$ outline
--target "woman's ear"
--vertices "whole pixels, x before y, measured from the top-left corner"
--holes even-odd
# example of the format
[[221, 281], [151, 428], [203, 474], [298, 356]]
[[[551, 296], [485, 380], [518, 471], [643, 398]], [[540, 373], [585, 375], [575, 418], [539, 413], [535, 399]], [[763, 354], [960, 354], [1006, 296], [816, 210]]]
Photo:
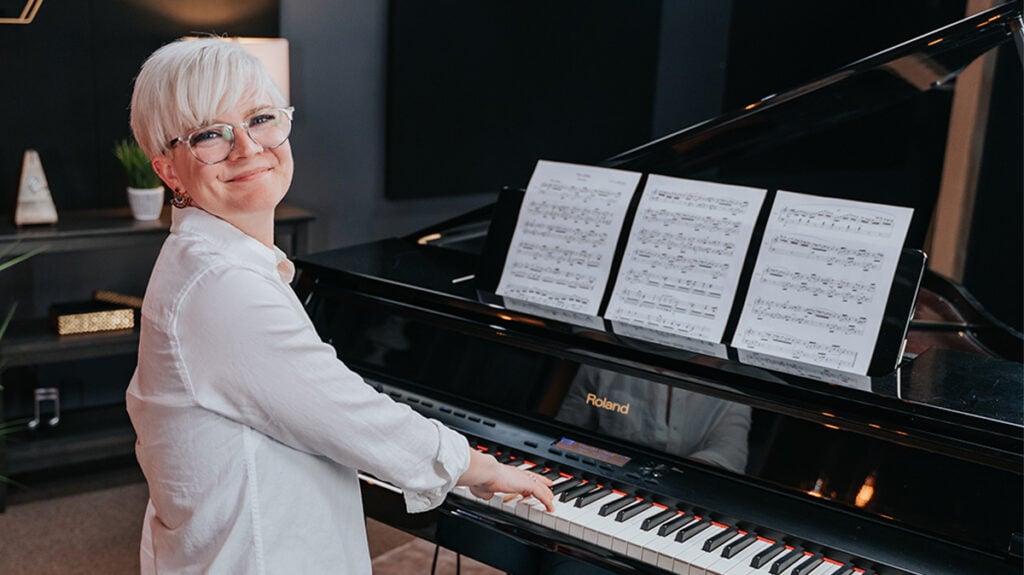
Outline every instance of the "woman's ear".
[[154, 171], [169, 188], [173, 190], [180, 189], [181, 182], [177, 175], [173, 165], [169, 158], [165, 156], [159, 156], [151, 160], [151, 164]]

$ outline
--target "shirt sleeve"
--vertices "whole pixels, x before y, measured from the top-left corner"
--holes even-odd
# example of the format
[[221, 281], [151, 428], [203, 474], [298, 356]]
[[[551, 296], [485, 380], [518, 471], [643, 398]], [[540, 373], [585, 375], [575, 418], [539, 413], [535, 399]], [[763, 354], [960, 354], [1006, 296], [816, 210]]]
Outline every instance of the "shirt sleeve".
[[186, 384], [199, 406], [250, 427], [292, 447], [370, 473], [403, 488], [409, 512], [423, 511], [439, 505], [469, 464], [469, 448], [465, 437], [374, 390], [337, 358], [334, 348], [321, 341], [301, 304], [288, 286], [248, 268], [222, 267], [206, 271], [178, 300], [177, 320], [170, 329], [179, 350]]

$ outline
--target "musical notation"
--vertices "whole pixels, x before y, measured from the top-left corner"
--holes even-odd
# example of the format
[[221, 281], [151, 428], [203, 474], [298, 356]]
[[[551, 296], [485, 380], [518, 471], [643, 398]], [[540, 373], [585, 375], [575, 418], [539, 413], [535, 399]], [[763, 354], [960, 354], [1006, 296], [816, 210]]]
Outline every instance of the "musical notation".
[[[604, 259], [604, 254], [586, 249], [572, 249], [555, 244], [524, 242], [519, 247], [519, 259], [528, 258], [532, 261], [546, 261], [552, 264], [562, 264], [577, 267], [599, 267]], [[510, 263], [510, 267], [517, 265], [520, 261], [516, 260]]]
[[576, 204], [587, 204], [596, 203], [608, 206], [613, 206], [620, 201], [624, 192], [620, 189], [611, 189], [597, 186], [575, 185], [560, 181], [540, 181], [536, 189], [538, 194], [563, 203]]
[[781, 211], [779, 215], [779, 221], [782, 226], [788, 228], [807, 228], [829, 230], [883, 238], [890, 238], [896, 231], [896, 219], [890, 215], [873, 210], [837, 207], [804, 207], [790, 206]]
[[828, 333], [840, 333], [850, 335], [862, 335], [867, 321], [867, 316], [846, 313], [822, 307], [805, 306], [784, 301], [772, 300], [758, 297], [753, 300], [750, 309], [757, 319], [816, 328]]
[[904, 238], [909, 228], [912, 209], [779, 191], [766, 224], [752, 278], [737, 326], [733, 345], [740, 349], [862, 375], [866, 374], [873, 355]]
[[766, 266], [760, 275], [760, 282], [778, 287], [782, 292], [790, 292], [840, 301], [861, 304], [872, 301], [877, 289], [876, 283], [859, 281], [820, 275], [813, 272], [809, 273], [793, 270], [778, 266]]
[[544, 240], [567, 244], [584, 244], [596, 247], [607, 242], [609, 233], [587, 227], [563, 225], [555, 223], [549, 223], [529, 221], [523, 224], [524, 235], [534, 238], [540, 238]]
[[771, 253], [790, 256], [824, 263], [828, 266], [854, 267], [867, 271], [879, 269], [885, 260], [885, 253], [881, 250], [837, 244], [806, 237], [793, 235], [775, 235], [768, 240], [769, 249]]
[[556, 267], [522, 262], [516, 262], [508, 269], [511, 276], [520, 280], [524, 279], [545, 284], [557, 285], [567, 287], [571, 289], [584, 289], [589, 290], [597, 280], [592, 275], [568, 271], [563, 271]]
[[690, 338], [703, 341], [710, 341], [714, 336], [710, 327], [681, 318], [673, 314], [639, 309], [631, 307], [622, 307], [615, 315], [624, 324]]
[[675, 209], [683, 208], [705, 212], [725, 212], [732, 217], [736, 217], [748, 211], [752, 203], [750, 199], [716, 195], [710, 195], [702, 191], [690, 190], [684, 191], [655, 187], [644, 192], [650, 196], [651, 203], [668, 203]]
[[640, 325], [675, 335], [694, 338], [719, 345], [736, 291], [736, 286], [748, 243], [765, 194], [764, 190], [651, 175], [640, 201], [606, 316], [627, 325]]
[[743, 331], [740, 340], [744, 347], [751, 349], [756, 349], [762, 352], [798, 361], [839, 369], [852, 368], [856, 365], [858, 354], [856, 350], [834, 343], [823, 343], [813, 340], [771, 330], [748, 329]]
[[669, 291], [691, 294], [712, 299], [721, 299], [725, 290], [724, 284], [719, 281], [704, 281], [685, 278], [683, 275], [669, 271], [631, 268], [622, 274], [628, 285], [639, 285], [657, 288], [662, 288]]
[[699, 232], [729, 236], [740, 232], [742, 228], [742, 222], [732, 220], [726, 217], [704, 216], [661, 208], [645, 212], [637, 218], [643, 224], [660, 224], [664, 227], [670, 227], [674, 228], [683, 227], [693, 232]]
[[554, 162], [538, 161], [522, 203], [496, 294], [551, 307], [567, 309], [596, 316], [607, 283], [619, 233], [640, 173]]
[[718, 306], [700, 304], [692, 302], [667, 294], [646, 291], [642, 289], [632, 289], [628, 288], [621, 291], [623, 304], [633, 307], [658, 309], [667, 312], [708, 319], [713, 319], [718, 313]]
[[716, 238], [705, 235], [696, 236], [685, 232], [669, 232], [645, 228], [639, 231], [637, 237], [641, 244], [658, 249], [663, 249], [688, 253], [694, 252], [727, 257], [735, 255], [736, 242]]
[[591, 304], [592, 299], [575, 293], [548, 289], [539, 289], [523, 284], [510, 284], [505, 288], [504, 296], [542, 305], [553, 308], [568, 310], [582, 313]]
[[551, 203], [543, 200], [538, 202], [532, 202], [525, 207], [524, 213], [529, 217], [528, 222], [538, 219], [550, 220], [558, 222], [570, 222], [577, 226], [609, 226], [614, 222], [616, 214], [610, 210], [597, 207], [587, 207], [575, 205]]
[[716, 279], [730, 271], [731, 265], [728, 261], [717, 261], [711, 258], [701, 257], [690, 257], [684, 254], [676, 254], [666, 251], [659, 252], [646, 249], [636, 249], [635, 258], [639, 263], [652, 262], [657, 262], [657, 267], [663, 267], [685, 273], [706, 275]]

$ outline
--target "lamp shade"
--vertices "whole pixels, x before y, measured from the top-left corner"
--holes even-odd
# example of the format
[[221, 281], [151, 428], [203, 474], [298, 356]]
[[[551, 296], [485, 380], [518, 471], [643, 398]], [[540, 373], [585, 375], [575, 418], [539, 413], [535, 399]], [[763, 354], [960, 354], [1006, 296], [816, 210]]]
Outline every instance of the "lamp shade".
[[236, 37], [230, 39], [239, 43], [248, 51], [259, 59], [286, 100], [290, 105], [290, 82], [289, 49], [288, 40], [283, 38], [268, 38]]

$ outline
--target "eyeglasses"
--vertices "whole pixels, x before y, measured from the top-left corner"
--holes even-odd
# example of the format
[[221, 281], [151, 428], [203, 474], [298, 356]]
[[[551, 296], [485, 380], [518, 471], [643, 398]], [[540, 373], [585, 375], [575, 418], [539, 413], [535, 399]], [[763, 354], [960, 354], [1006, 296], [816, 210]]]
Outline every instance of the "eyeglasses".
[[[178, 142], [185, 143], [193, 156], [203, 164], [212, 165], [222, 162], [228, 158], [235, 146], [236, 135], [233, 125], [224, 123], [218, 123], [202, 127], [170, 141], [167, 148], [171, 148]], [[264, 149], [273, 149], [279, 147], [288, 139], [291, 130], [294, 107], [272, 108], [261, 110], [238, 125], [243, 128], [252, 140]]]

